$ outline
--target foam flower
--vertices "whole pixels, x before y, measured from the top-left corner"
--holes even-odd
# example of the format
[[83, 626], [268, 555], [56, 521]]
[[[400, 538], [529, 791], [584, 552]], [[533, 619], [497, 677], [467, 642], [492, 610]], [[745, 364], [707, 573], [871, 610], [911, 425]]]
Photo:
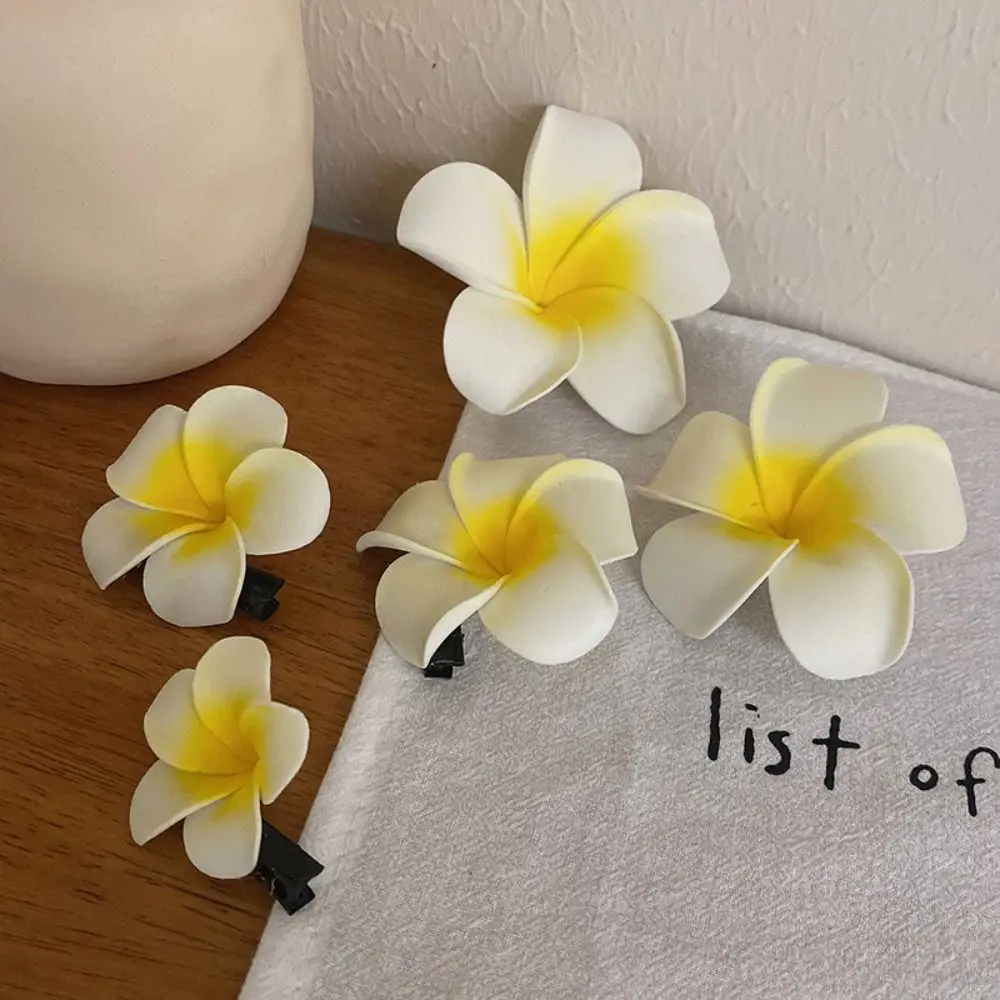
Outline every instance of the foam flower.
[[617, 603], [602, 567], [637, 552], [623, 480], [615, 470], [599, 462], [553, 456], [482, 461], [462, 453], [452, 463], [446, 481], [423, 482], [409, 489], [397, 500], [378, 527], [358, 540], [358, 551], [379, 545], [407, 552], [388, 567], [376, 591], [376, 613], [385, 638], [402, 658], [423, 667], [445, 638], [475, 612], [499, 641], [522, 657], [540, 664], [566, 663], [588, 653], [608, 634], [617, 616]]
[[679, 435], [660, 472], [643, 492], [698, 512], [667, 524], [652, 537], [642, 557], [642, 579], [653, 604], [684, 634], [703, 639], [724, 623], [766, 578], [778, 632], [796, 659], [811, 672], [827, 678], [847, 678], [878, 672], [899, 660], [910, 639], [914, 608], [913, 582], [903, 555], [944, 551], [958, 545], [967, 531], [964, 508], [949, 449], [935, 432], [920, 426], [881, 426], [887, 401], [886, 384], [875, 374], [810, 364], [790, 357], [773, 363], [760, 379], [751, 404], [749, 428], [725, 413], [705, 412], [692, 419]]
[[314, 540], [325, 526], [330, 507], [330, 491], [325, 475], [311, 460], [284, 447], [288, 418], [278, 402], [255, 389], [226, 385], [203, 394], [187, 411], [172, 405], [161, 406], [149, 417], [120, 457], [107, 470], [107, 483], [117, 496], [89, 518], [81, 538], [85, 561], [97, 584], [103, 589], [145, 559], [144, 592], [152, 610], [163, 619], [180, 626], [206, 626], [231, 620], [243, 584], [247, 555], [267, 555], [295, 550]]
[[143, 720], [147, 742], [158, 759], [139, 782], [130, 804], [130, 827], [133, 838], [140, 846], [183, 819], [183, 839], [188, 858], [200, 871], [215, 878], [238, 878], [249, 874], [257, 864], [261, 835], [260, 803], [271, 804], [299, 771], [306, 753], [310, 728], [304, 715], [298, 710], [270, 700], [270, 656], [266, 644], [257, 638], [241, 636], [222, 639], [209, 648], [194, 669], [182, 669], [169, 679], [154, 699]]
[[686, 399], [681, 347], [671, 321], [706, 310], [725, 294], [730, 278], [709, 209], [694, 197], [673, 191], [641, 190], [642, 164], [636, 144], [620, 126], [606, 120], [550, 106], [544, 113], [527, 156], [523, 182], [523, 202], [505, 181], [483, 166], [458, 161], [433, 169], [414, 186], [403, 205], [397, 228], [398, 242], [470, 285], [453, 303], [444, 330], [444, 356], [451, 380], [465, 397], [491, 414], [511, 414], [568, 380], [590, 406], [615, 426], [632, 433], [649, 433], [678, 414]]

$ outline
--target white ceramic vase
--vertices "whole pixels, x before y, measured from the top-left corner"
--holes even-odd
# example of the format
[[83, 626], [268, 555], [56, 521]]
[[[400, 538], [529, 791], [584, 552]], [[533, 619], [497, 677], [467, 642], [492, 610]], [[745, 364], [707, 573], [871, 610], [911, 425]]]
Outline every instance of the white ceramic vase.
[[0, 33], [0, 371], [35, 381], [108, 384], [149, 380], [202, 364], [233, 347], [262, 323], [281, 301], [299, 262], [312, 213], [313, 112], [297, 0], [6, 0]]

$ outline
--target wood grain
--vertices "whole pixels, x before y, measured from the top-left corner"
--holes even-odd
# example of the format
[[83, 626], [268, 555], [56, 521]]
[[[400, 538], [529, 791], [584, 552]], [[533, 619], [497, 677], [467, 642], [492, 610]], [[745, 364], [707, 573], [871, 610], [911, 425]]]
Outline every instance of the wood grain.
[[[263, 329], [218, 362], [161, 382], [121, 388], [49, 387], [0, 378], [0, 996], [8, 1000], [47, 998], [122, 1000], [226, 999], [237, 995], [270, 906], [266, 892], [253, 881], [213, 882], [189, 865], [176, 828], [140, 849], [130, 841], [127, 817], [132, 790], [153, 759], [142, 735], [142, 715], [164, 681], [178, 668], [192, 666], [211, 642], [228, 634], [259, 634], [272, 648], [274, 697], [307, 711], [313, 732], [304, 770], [266, 815], [279, 828], [297, 837], [346, 719], [377, 632], [371, 600], [384, 560], [354, 552], [355, 539], [377, 521], [404, 487], [437, 474], [460, 412], [461, 400], [445, 378], [440, 347], [442, 324], [457, 285], [450, 278], [402, 251], [314, 231], [303, 265], [284, 303]], [[249, 384], [277, 397], [290, 413], [288, 445], [312, 457], [328, 473], [334, 497], [330, 524], [317, 542], [301, 552], [252, 561], [286, 578], [281, 610], [265, 625], [239, 615], [227, 627], [181, 630], [156, 619], [145, 605], [137, 572], [100, 593], [83, 564], [79, 541], [86, 518], [110, 496], [103, 473], [153, 408], [167, 401], [186, 407], [207, 388], [228, 383]]]

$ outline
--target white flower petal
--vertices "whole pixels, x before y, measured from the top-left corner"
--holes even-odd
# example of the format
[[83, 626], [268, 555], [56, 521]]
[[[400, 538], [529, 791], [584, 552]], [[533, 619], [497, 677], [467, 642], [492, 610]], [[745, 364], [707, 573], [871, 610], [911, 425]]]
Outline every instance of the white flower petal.
[[839, 518], [865, 526], [903, 554], [944, 551], [958, 545], [966, 534], [966, 518], [960, 488], [948, 447], [937, 433], [920, 426], [891, 426], [878, 429], [851, 442], [833, 454], [807, 486], [791, 515], [790, 524], [839, 511]]
[[608, 286], [629, 291], [645, 300], [668, 321], [699, 313], [716, 303], [728, 288], [730, 276], [718, 239], [711, 211], [696, 198], [677, 192], [651, 190], [629, 195], [611, 208], [588, 229], [553, 272], [541, 301], [544, 305], [569, 292], [584, 288]]
[[460, 519], [454, 505], [447, 484], [436, 480], [418, 484], [408, 489], [397, 499], [376, 529], [363, 535], [357, 543], [357, 550], [362, 551], [374, 547], [385, 547], [413, 553], [440, 560], [465, 569], [476, 575], [486, 576], [494, 572], [479, 552]]
[[232, 520], [227, 520], [216, 529], [187, 536], [168, 543], [147, 560], [144, 572], [144, 591], [151, 609], [161, 618], [173, 624], [186, 627], [208, 626], [228, 622], [233, 617], [245, 575], [245, 555], [241, 535]]
[[247, 779], [242, 775], [211, 775], [182, 772], [161, 761], [156, 761], [140, 781], [132, 797], [129, 816], [131, 836], [141, 846], [197, 810], [218, 801], [233, 792]]
[[249, 779], [229, 796], [188, 816], [184, 823], [183, 838], [187, 855], [196, 868], [211, 877], [223, 879], [240, 878], [250, 874], [256, 866], [260, 848], [261, 826], [259, 791], [255, 781]]
[[482, 621], [498, 640], [518, 655], [538, 664], [562, 664], [577, 659], [594, 649], [609, 633], [617, 617], [617, 602], [601, 567], [584, 547], [567, 535], [555, 538], [553, 554], [526, 573], [509, 578], [479, 613]]
[[309, 545], [322, 531], [329, 516], [331, 501], [329, 484], [323, 471], [311, 460], [297, 452], [282, 448], [264, 448], [251, 454], [236, 467], [225, 486], [225, 510], [238, 527], [246, 552], [251, 555], [267, 555], [291, 551]]
[[666, 500], [697, 511], [708, 513], [759, 532], [770, 533], [770, 523], [765, 513], [754, 468], [749, 430], [730, 415], [708, 410], [692, 418], [678, 436], [661, 469], [647, 487], [640, 487], [638, 492], [655, 499]]
[[309, 724], [303, 713], [286, 705], [268, 702], [251, 705], [243, 713], [240, 723], [241, 733], [254, 747], [259, 758], [255, 773], [263, 803], [267, 805], [272, 803], [299, 771], [306, 756], [309, 737]]
[[449, 377], [462, 395], [489, 413], [504, 415], [515, 412], [551, 391], [571, 373], [580, 358], [580, 334], [575, 318], [563, 313], [537, 312], [517, 302], [468, 288], [456, 298], [447, 317], [444, 333], [444, 356]]
[[244, 773], [253, 768], [255, 760], [238, 755], [209, 730], [197, 713], [193, 695], [194, 669], [182, 669], [168, 679], [148, 709], [144, 718], [144, 731], [148, 744], [157, 757], [178, 770], [206, 774], [233, 774]]
[[523, 496], [532, 483], [546, 470], [564, 459], [561, 455], [479, 461], [468, 453], [462, 453], [453, 460], [448, 473], [448, 485], [453, 503], [468, 533], [485, 559], [500, 575], [505, 572], [506, 538], [510, 523]]
[[520, 200], [507, 183], [487, 168], [476, 164], [457, 162], [438, 167], [421, 178], [405, 198], [397, 226], [398, 242], [474, 288], [497, 295], [523, 299], [527, 286], [525, 241]]
[[550, 105], [544, 112], [527, 156], [523, 184], [525, 222], [527, 231], [530, 286], [534, 297], [539, 297], [552, 270], [573, 243], [601, 213], [624, 196], [638, 191], [641, 185], [642, 165], [639, 151], [629, 134], [614, 122]]
[[524, 516], [534, 516], [530, 508], [538, 503], [554, 519], [559, 529], [574, 538], [602, 565], [633, 556], [637, 549], [625, 487], [620, 474], [609, 465], [588, 459], [570, 459], [553, 466], [541, 474], [526, 492], [511, 523], [511, 534], [518, 532], [518, 521]]
[[906, 563], [888, 544], [861, 527], [846, 530], [835, 544], [819, 547], [801, 545], [773, 570], [769, 579], [770, 597], [779, 633], [796, 659], [811, 672], [829, 679], [844, 679], [875, 673], [897, 662], [909, 642], [913, 620], [913, 583]]
[[250, 704], [270, 702], [270, 654], [266, 643], [252, 636], [234, 636], [220, 639], [206, 651], [196, 666], [192, 689], [193, 703], [198, 716], [207, 728], [220, 740], [245, 759], [254, 759], [255, 751], [242, 732], [240, 719]]
[[884, 417], [888, 394], [884, 381], [875, 373], [807, 363], [795, 358], [783, 358], [771, 364], [760, 379], [753, 398], [750, 414], [750, 431], [765, 506], [776, 524], [783, 524], [793, 504], [821, 463], [833, 449], [861, 431], [878, 424]]
[[222, 516], [224, 487], [232, 472], [249, 455], [262, 448], [279, 448], [284, 444], [288, 423], [287, 416], [280, 403], [264, 393], [246, 386], [226, 385], [210, 390], [197, 399], [189, 410], [183, 429], [183, 452], [185, 462], [194, 485], [209, 507]]
[[211, 529], [212, 525], [193, 520], [189, 517], [149, 510], [120, 499], [115, 499], [106, 503], [89, 518], [83, 532], [81, 544], [86, 565], [100, 588], [105, 588], [171, 540], [198, 531]]
[[652, 602], [680, 632], [701, 640], [711, 634], [737, 610], [773, 569], [795, 546], [796, 542], [754, 532], [701, 513], [683, 517], [667, 524], [653, 535], [643, 553], [641, 567], [643, 585]]
[[109, 487], [121, 498], [148, 509], [186, 516], [194, 520], [212, 520], [212, 513], [197, 491], [188, 473], [182, 450], [182, 433], [186, 415], [184, 410], [172, 405], [165, 405], [155, 410], [145, 422], [122, 454], [107, 470], [106, 477]]
[[644, 301], [631, 293], [612, 288], [593, 288], [569, 294], [555, 301], [545, 312], [561, 308], [574, 317], [581, 327], [581, 359], [568, 378], [571, 384], [589, 405], [611, 424], [629, 433], [644, 434], [656, 430], [677, 415], [684, 406], [686, 392], [682, 349], [673, 326]]
[[417, 666], [424, 667], [445, 638], [485, 604], [499, 588], [501, 581], [475, 577], [453, 566], [415, 554], [407, 554], [398, 559], [387, 568], [379, 583], [375, 599], [376, 614], [384, 636], [392, 648], [406, 661]]

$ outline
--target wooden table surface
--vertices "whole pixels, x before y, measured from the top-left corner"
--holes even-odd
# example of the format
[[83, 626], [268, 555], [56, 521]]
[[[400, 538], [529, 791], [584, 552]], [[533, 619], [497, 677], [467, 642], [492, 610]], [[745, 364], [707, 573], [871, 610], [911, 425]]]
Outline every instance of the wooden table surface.
[[[0, 377], [0, 985], [3, 1000], [50, 998], [110, 1000], [224, 1000], [237, 995], [271, 905], [265, 890], [255, 881], [215, 882], [197, 872], [184, 856], [179, 826], [139, 849], [129, 838], [128, 812], [131, 793], [154, 757], [143, 740], [142, 717], [154, 695], [175, 670], [193, 665], [213, 641], [230, 634], [259, 634], [271, 646], [273, 696], [308, 713], [312, 733], [306, 764], [265, 817], [297, 838], [344, 724], [378, 631], [371, 601], [385, 559], [354, 553], [354, 540], [374, 525], [403, 488], [437, 474], [461, 409], [461, 400], [445, 378], [440, 345], [444, 314], [458, 287], [453, 280], [405, 252], [315, 231], [293, 288], [270, 321], [243, 344], [211, 365], [164, 381], [121, 388], [48, 387]], [[137, 571], [101, 593], [83, 565], [79, 535], [88, 516], [110, 496], [103, 474], [155, 406], [169, 402], [186, 407], [207, 388], [228, 383], [248, 384], [275, 396], [290, 413], [288, 445], [318, 461], [332, 483], [333, 509], [325, 534], [303, 551], [252, 561], [286, 578], [281, 608], [267, 624], [239, 614], [228, 626], [184, 631], [158, 620], [145, 604]]]

